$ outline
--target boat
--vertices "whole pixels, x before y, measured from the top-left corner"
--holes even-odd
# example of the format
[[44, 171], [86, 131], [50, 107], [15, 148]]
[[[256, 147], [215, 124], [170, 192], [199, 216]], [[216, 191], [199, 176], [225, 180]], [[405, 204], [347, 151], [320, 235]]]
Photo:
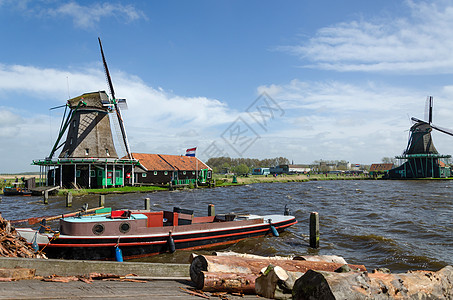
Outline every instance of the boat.
[[164, 253], [171, 253], [177, 250], [190, 250], [205, 249], [235, 243], [243, 239], [268, 235], [278, 236], [283, 230], [297, 223], [294, 216], [277, 214], [260, 216], [251, 214], [221, 214], [210, 216], [194, 217], [193, 211], [177, 208], [171, 211], [114, 210], [104, 214], [102, 209], [92, 215], [84, 214], [68, 217], [63, 216], [60, 220], [60, 226], [58, 231], [53, 231], [45, 226], [41, 226], [41, 230], [30, 228], [16, 228], [17, 232], [36, 248], [41, 250], [50, 258], [86, 260], [125, 260], [141, 258]]
[[15, 182], [11, 184], [13, 185], [11, 186], [5, 186], [3, 189], [3, 195], [8, 196], [18, 196], [16, 195], [25, 196], [29, 196], [32, 194], [30, 190], [26, 189], [26, 188], [21, 186], [19, 183]]

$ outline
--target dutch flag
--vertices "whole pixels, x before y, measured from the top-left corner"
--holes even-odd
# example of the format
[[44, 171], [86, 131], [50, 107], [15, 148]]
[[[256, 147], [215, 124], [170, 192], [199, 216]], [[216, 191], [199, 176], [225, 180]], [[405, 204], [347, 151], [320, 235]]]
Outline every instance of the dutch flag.
[[186, 152], [185, 156], [188, 156], [195, 157], [196, 150], [196, 146], [195, 148], [190, 148], [186, 150]]

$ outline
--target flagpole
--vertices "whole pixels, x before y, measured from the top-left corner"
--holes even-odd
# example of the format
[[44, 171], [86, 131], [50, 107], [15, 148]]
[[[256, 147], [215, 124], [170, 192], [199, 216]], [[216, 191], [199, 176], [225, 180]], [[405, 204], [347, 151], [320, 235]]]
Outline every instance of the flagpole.
[[198, 185], [198, 159], [196, 157], [196, 155], [194, 156], [196, 160], [196, 184], [195, 186], [197, 189]]

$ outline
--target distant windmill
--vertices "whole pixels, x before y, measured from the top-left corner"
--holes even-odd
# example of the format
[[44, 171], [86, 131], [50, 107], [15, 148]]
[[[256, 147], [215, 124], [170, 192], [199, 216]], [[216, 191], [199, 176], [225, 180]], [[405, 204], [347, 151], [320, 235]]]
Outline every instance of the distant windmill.
[[437, 154], [438, 152], [433, 144], [431, 135], [432, 129], [434, 129], [447, 134], [453, 136], [453, 131], [436, 126], [432, 124], [433, 97], [429, 96], [426, 101], [425, 120], [427, 117], [428, 121], [423, 121], [417, 118], [413, 117], [411, 119], [414, 123], [410, 130], [411, 135], [410, 136], [407, 148], [404, 152], [404, 154]]
[[443, 155], [439, 154], [433, 143], [431, 133], [433, 129], [437, 130], [446, 134], [453, 136], [453, 131], [432, 124], [433, 98], [432, 96], [428, 96], [426, 101], [425, 118], [427, 122], [414, 117], [410, 118], [414, 124], [410, 127], [410, 135], [408, 144], [402, 156], [398, 156], [395, 158], [408, 160], [400, 166], [389, 171], [389, 178], [421, 178], [434, 177], [432, 178], [446, 177], [450, 177], [450, 169], [441, 165], [439, 158], [450, 158], [450, 155]]

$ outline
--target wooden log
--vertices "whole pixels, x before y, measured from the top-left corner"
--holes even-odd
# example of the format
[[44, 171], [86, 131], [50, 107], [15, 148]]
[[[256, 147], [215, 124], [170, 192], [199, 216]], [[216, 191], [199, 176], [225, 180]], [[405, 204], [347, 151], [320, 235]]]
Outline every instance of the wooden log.
[[267, 298], [278, 299], [292, 299], [292, 291], [295, 281], [305, 273], [297, 272], [292, 272], [286, 271], [282, 268], [278, 266], [269, 265], [266, 269], [255, 281], [255, 286], [256, 294]]
[[[281, 267], [287, 271], [298, 272], [305, 272], [311, 269], [315, 270], [334, 271], [344, 264], [334, 263], [310, 261], [287, 260], [283, 260], [268, 258], [253, 258], [229, 256], [206, 256], [200, 255], [193, 258], [190, 268], [190, 275], [193, 282], [198, 286], [203, 286], [203, 271], [207, 272], [218, 273], [247, 274], [253, 274], [258, 275], [262, 269], [267, 267], [270, 264]], [[364, 265], [348, 265], [351, 269], [356, 270], [367, 271]]]
[[258, 276], [255, 274], [241, 274], [227, 273], [217, 272], [215, 273], [202, 271], [202, 283], [196, 287], [204, 291], [211, 292], [222, 291], [231, 293], [235, 292], [239, 292], [245, 294], [255, 294], [255, 281]]
[[301, 277], [296, 282], [293, 288], [293, 299], [373, 299], [377, 298], [388, 299], [453, 299], [453, 266], [447, 266], [437, 272], [427, 271], [411, 271], [401, 274], [394, 274], [378, 272], [373, 273], [361, 272], [336, 273], [332, 272], [318, 271], [309, 270]]

